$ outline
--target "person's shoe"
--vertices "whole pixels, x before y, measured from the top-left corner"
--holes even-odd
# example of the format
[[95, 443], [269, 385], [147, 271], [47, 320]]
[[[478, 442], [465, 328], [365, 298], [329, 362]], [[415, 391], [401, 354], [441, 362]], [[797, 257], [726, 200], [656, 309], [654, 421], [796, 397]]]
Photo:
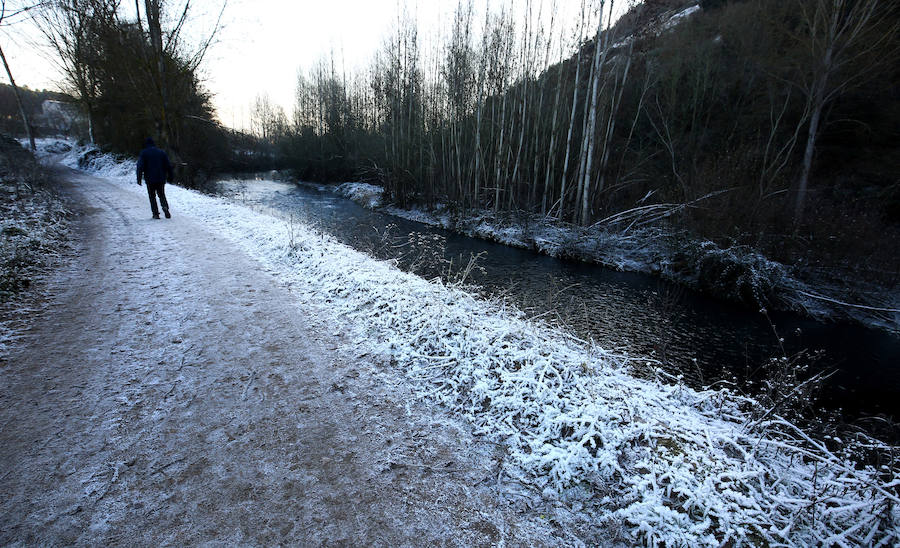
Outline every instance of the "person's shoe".
[[165, 218], [169, 219], [171, 218], [171, 214], [170, 214], [169, 210], [165, 210], [164, 212]]
[[159, 214], [153, 214], [152, 219], [160, 219], [160, 218]]

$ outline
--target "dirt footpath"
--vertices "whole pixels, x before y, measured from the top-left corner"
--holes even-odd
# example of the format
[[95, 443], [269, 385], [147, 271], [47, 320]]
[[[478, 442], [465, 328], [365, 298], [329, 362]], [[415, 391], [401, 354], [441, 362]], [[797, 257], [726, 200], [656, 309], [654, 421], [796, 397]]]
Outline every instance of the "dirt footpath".
[[437, 411], [412, 402], [401, 384], [325, 324], [313, 308], [297, 299], [236, 247], [186, 216], [172, 203], [173, 220], [151, 220], [145, 192], [137, 193], [106, 180], [67, 171], [73, 208], [79, 213], [74, 235], [79, 253], [42, 288], [49, 297], [44, 310], [28, 321], [23, 337], [0, 370], [0, 545], [435, 545], [560, 544], [543, 520], [495, 495], [500, 449], [473, 438], [464, 427]]

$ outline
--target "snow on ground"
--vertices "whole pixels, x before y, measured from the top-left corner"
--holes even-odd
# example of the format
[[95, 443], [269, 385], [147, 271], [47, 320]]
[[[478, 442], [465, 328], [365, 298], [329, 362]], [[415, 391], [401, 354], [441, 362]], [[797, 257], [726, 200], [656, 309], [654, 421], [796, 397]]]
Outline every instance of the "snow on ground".
[[[238, 247], [180, 209], [171, 220], [151, 221], [145, 195], [138, 187], [53, 166], [73, 214], [70, 253], [33, 291], [42, 306], [21, 320], [22, 332], [0, 374], [0, 546], [191, 546], [358, 545], [393, 546], [579, 545], [559, 523], [571, 514], [545, 503], [530, 508], [497, 485], [500, 450], [448, 411], [417, 401], [406, 385], [362, 347], [355, 346], [315, 304], [299, 298]], [[574, 531], [587, 542], [603, 542], [610, 535], [579, 520]]]
[[[675, 27], [688, 19], [688, 17], [701, 10], [700, 4], [692, 4], [682, 8], [668, 9], [655, 16], [653, 21], [647, 24], [645, 28], [639, 30], [640, 34], [651, 33], [655, 36]], [[623, 48], [633, 42], [636, 38], [635, 34], [630, 34], [619, 39], [610, 47], [614, 50]]]
[[699, 4], [688, 7], [674, 14], [661, 26], [661, 30], [666, 30], [679, 24], [685, 18], [690, 16], [701, 9]]
[[335, 190], [336, 193], [342, 196], [350, 199], [370, 209], [374, 209], [380, 207], [382, 203], [383, 188], [378, 186], [364, 183], [357, 183], [349, 182], [339, 185]]
[[[187, 212], [255, 257], [306, 299], [327, 306], [333, 322], [359, 345], [368, 347], [405, 378], [412, 391], [423, 401], [438, 404], [468, 419], [480, 433], [507, 451], [502, 474], [598, 521], [621, 525], [627, 542], [678, 546], [761, 545], [893, 545], [900, 542], [900, 499], [892, 469], [858, 465], [846, 459], [844, 448], [811, 439], [804, 432], [749, 400], [724, 391], [695, 391], [660, 375], [644, 381], [629, 375], [629, 365], [641, 359], [613, 353], [534, 321], [500, 303], [478, 299], [460, 289], [425, 280], [359, 253], [304, 225], [286, 224], [268, 215], [222, 199], [171, 186], [168, 191], [174, 214]], [[140, 193], [127, 166], [109, 163], [96, 172]]]
[[[27, 306], [20, 297], [20, 293], [28, 288], [34, 279], [39, 277], [59, 261], [61, 254], [67, 247], [68, 213], [61, 198], [55, 192], [41, 184], [22, 180], [23, 174], [4, 167], [0, 176], [0, 310], [8, 317], [19, 317], [28, 312], [20, 307]], [[11, 342], [18, 337], [14, 322], [0, 322], [0, 364], [5, 357]], [[12, 162], [3, 151], [4, 160]]]

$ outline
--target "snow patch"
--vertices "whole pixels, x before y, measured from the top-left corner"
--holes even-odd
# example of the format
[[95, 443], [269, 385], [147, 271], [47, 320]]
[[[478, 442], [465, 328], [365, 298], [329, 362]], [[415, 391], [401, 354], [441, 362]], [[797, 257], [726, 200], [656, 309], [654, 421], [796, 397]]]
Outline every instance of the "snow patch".
[[74, 169], [79, 169], [105, 177], [120, 177], [128, 175], [134, 176], [135, 166], [125, 158], [106, 153], [94, 145], [86, 144], [74, 144], [56, 139], [38, 139], [36, 142], [38, 155], [58, 157], [61, 164]]
[[366, 208], [373, 209], [380, 207], [382, 204], [382, 197], [384, 190], [382, 187], [364, 183], [357, 183], [350, 182], [339, 185], [334, 191], [339, 195], [350, 199]]
[[662, 25], [661, 29], [664, 30], [671, 28], [681, 23], [683, 19], [687, 18], [701, 9], [699, 4], [690, 6], [674, 14]]

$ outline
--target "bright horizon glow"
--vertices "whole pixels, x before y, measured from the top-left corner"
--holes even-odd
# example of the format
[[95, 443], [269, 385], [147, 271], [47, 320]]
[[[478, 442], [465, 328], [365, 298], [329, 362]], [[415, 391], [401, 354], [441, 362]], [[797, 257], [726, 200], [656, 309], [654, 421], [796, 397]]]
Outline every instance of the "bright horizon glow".
[[[458, 0], [228, 0], [219, 31], [200, 68], [200, 78], [213, 96], [213, 105], [221, 124], [238, 129], [249, 129], [250, 110], [256, 97], [265, 93], [289, 115], [292, 111], [298, 70], [307, 71], [319, 60], [333, 55], [338, 68], [352, 74], [368, 67], [375, 54], [397, 26], [398, 13], [404, 10], [417, 22], [422, 52], [426, 54], [448, 34]], [[17, 84], [34, 89], [59, 89], [60, 73], [54, 61], [55, 54], [44, 44], [39, 33], [30, 20], [24, 19], [2, 29], [0, 40]], [[206, 37], [213, 28], [222, 5], [220, 0], [193, 0], [187, 38], [197, 43]], [[554, 40], [558, 41], [561, 30], [570, 49], [582, 0], [557, 0]], [[517, 27], [521, 31], [526, 0], [473, 0], [475, 36], [480, 34], [486, 7], [494, 11], [511, 3]], [[552, 0], [530, 0], [534, 13], [540, 9], [546, 25]], [[622, 2], [617, 17], [628, 7]], [[132, 17], [126, 5], [124, 16]], [[556, 46], [552, 58], [559, 57]], [[7, 7], [20, 3], [9, 1]]]

